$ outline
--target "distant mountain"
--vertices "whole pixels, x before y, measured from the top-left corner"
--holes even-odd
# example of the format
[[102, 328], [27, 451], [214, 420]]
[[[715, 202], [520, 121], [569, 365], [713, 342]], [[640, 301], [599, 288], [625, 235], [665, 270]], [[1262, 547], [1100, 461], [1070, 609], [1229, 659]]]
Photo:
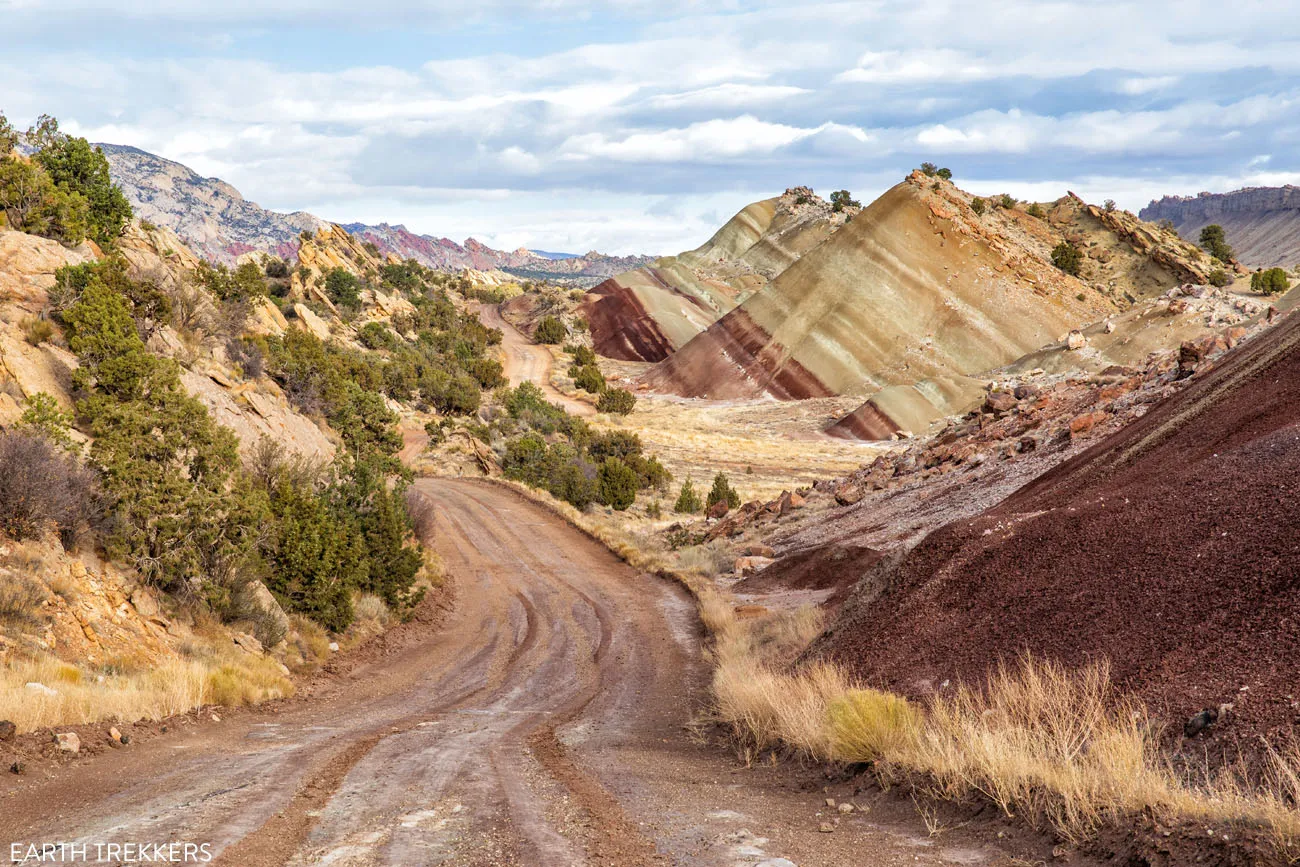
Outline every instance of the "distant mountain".
[[1223, 225], [1228, 243], [1234, 248], [1238, 260], [1251, 268], [1300, 265], [1300, 187], [1288, 186], [1248, 188], [1222, 194], [1203, 192], [1196, 196], [1168, 196], [1152, 202], [1140, 212], [1141, 219], [1152, 221], [1170, 220], [1181, 235], [1191, 241], [1197, 241], [1202, 227], [1211, 224]]
[[382, 253], [392, 253], [403, 259], [414, 259], [429, 267], [452, 271], [470, 268], [482, 271], [500, 270], [525, 278], [567, 279], [585, 285], [595, 285], [610, 276], [649, 263], [653, 257], [641, 256], [607, 256], [594, 251], [582, 255], [546, 253], [520, 248], [510, 252], [495, 250], [472, 238], [462, 245], [448, 239], [413, 233], [403, 225], [349, 223], [344, 225], [345, 229], [365, 241], [374, 243]]
[[[330, 223], [307, 212], [283, 213], [267, 210], [244, 198], [236, 188], [217, 178], [204, 178], [186, 166], [133, 147], [101, 143], [114, 177], [142, 219], [172, 230], [196, 252], [213, 261], [231, 264], [242, 254], [261, 250], [287, 259], [296, 256], [300, 234]], [[471, 238], [462, 245], [448, 239], [416, 234], [401, 225], [349, 223], [342, 227], [362, 240], [374, 243], [381, 252], [417, 260], [428, 267], [449, 271], [471, 268], [482, 271], [501, 270], [527, 278], [562, 279], [582, 285], [594, 285], [614, 274], [639, 267], [653, 260], [646, 256], [607, 256], [593, 251], [585, 254], [533, 252], [523, 248], [510, 252], [495, 250]]]
[[288, 259], [296, 254], [300, 232], [315, 230], [327, 222], [306, 212], [280, 213], [267, 210], [247, 200], [232, 186], [219, 179], [202, 177], [186, 166], [129, 146], [101, 144], [109, 163], [113, 179], [119, 184], [141, 218], [172, 230], [195, 252], [213, 261], [230, 263], [243, 253], [263, 250]]

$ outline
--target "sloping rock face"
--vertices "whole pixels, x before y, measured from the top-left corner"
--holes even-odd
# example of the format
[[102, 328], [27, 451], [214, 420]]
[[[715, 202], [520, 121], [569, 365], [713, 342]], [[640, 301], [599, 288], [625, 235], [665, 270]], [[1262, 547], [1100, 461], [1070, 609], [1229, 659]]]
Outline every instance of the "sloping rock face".
[[[48, 393], [67, 410], [72, 410], [72, 376], [79, 363], [56, 334], [35, 346], [26, 339], [25, 326], [45, 311], [57, 268], [93, 261], [103, 255], [90, 243], [71, 250], [52, 240], [18, 232], [0, 231], [0, 427], [11, 425], [21, 416], [23, 401], [40, 392]], [[184, 387], [207, 406], [217, 421], [235, 431], [245, 452], [255, 448], [262, 436], [270, 436], [293, 452], [314, 459], [329, 459], [335, 447], [322, 427], [294, 410], [275, 383], [266, 377], [247, 379], [231, 367], [221, 346], [189, 346], [167, 325], [152, 335], [151, 349], [180, 361]], [[166, 292], [177, 288], [200, 261], [168, 229], [143, 229], [138, 222], [130, 226], [119, 243], [134, 278], [153, 280]], [[256, 307], [261, 313], [249, 319], [255, 330], [281, 334], [288, 323], [266, 300]]]
[[1291, 267], [1300, 262], [1300, 187], [1289, 185], [1275, 188], [1249, 188], [1222, 194], [1203, 192], [1193, 197], [1168, 196], [1152, 202], [1140, 212], [1141, 219], [1154, 222], [1169, 219], [1184, 238], [1196, 241], [1205, 225], [1218, 224], [1224, 226], [1226, 237], [1240, 261], [1251, 268]]
[[738, 213], [702, 246], [677, 256], [661, 258], [649, 266], [612, 277], [591, 290], [582, 310], [589, 322], [596, 352], [607, 357], [631, 361], [661, 361], [770, 281], [840, 228], [857, 209], [837, 212], [806, 188], [792, 188], [780, 197], [751, 204]]
[[233, 265], [239, 254], [256, 251], [268, 252], [283, 258], [292, 258], [298, 248], [298, 235], [304, 231], [314, 231], [326, 222], [306, 212], [284, 214], [267, 210], [247, 200], [232, 186], [217, 178], [204, 178], [185, 166], [132, 147], [108, 144], [101, 144], [110, 165], [112, 177], [121, 187], [141, 219], [173, 231], [198, 254], [209, 260]]
[[[301, 232], [314, 233], [329, 222], [304, 211], [284, 213], [267, 210], [244, 198], [233, 186], [218, 178], [205, 178], [183, 165], [127, 145], [100, 144], [109, 162], [112, 177], [122, 188], [139, 218], [171, 230], [202, 258], [233, 266], [241, 255], [261, 251], [290, 261], [298, 252]], [[517, 271], [520, 276], [572, 278], [586, 286], [651, 261], [647, 256], [607, 256], [593, 251], [581, 256], [554, 258], [523, 249], [510, 252], [495, 250], [471, 238], [462, 245], [448, 239], [415, 234], [404, 226], [352, 224], [343, 227], [363, 241], [375, 243], [383, 255], [393, 254], [439, 270], [454, 271], [465, 269]]]
[[809, 255], [803, 257], [767, 286], [642, 378], [649, 387], [690, 397], [796, 399], [868, 391], [938, 375], [967, 374], [996, 367], [1113, 308], [1114, 302], [1015, 243], [989, 233], [961, 203], [929, 189], [925, 181], [914, 177], [890, 190]]
[[[935, 379], [970, 376], [1007, 364], [1023, 354], [1059, 340], [1071, 330], [1169, 290], [1188, 279], [1204, 283], [1213, 264], [1203, 252], [1173, 236], [1165, 237], [1130, 215], [1098, 209], [1069, 195], [1036, 217], [1018, 208], [975, 213], [970, 196], [949, 184], [916, 173], [866, 208], [852, 222], [642, 378], [646, 387], [690, 397], [738, 399], [766, 396], [787, 399], [863, 393]], [[1051, 264], [1052, 249], [1066, 239], [1085, 255], [1079, 277], [1068, 275]]]
[[901, 433], [922, 434], [934, 423], [946, 417], [960, 415], [982, 404], [991, 382], [1045, 374], [1054, 375], [1093, 374], [1114, 367], [1140, 367], [1152, 353], [1177, 349], [1181, 345], [1233, 327], [1253, 328], [1268, 316], [1268, 304], [1207, 285], [1183, 284], [1157, 299], [1142, 301], [1123, 312], [1069, 333], [1064, 339], [1031, 352], [1008, 365], [973, 376], [942, 376], [911, 384], [886, 387], [826, 430], [829, 435], [850, 439], [885, 440]]
[[1217, 366], [1119, 431], [1043, 475], [975, 518], [958, 520], [932, 533], [891, 572], [859, 584], [838, 621], [818, 643], [815, 653], [842, 663], [865, 680], [917, 695], [946, 680], [979, 681], [995, 663], [1025, 652], [1076, 667], [1104, 657], [1119, 685], [1179, 722], [1201, 708], [1231, 701], [1235, 737], [1289, 734], [1296, 714], [1292, 696], [1300, 671], [1300, 552], [1295, 543], [1294, 518], [1300, 508], [1300, 449], [1300, 319], [1292, 317], [1224, 356]]

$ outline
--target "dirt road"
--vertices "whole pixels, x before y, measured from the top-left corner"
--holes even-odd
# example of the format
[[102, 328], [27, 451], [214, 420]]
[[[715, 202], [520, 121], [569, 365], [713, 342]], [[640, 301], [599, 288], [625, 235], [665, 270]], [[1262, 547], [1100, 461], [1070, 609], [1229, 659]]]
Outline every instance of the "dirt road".
[[818, 865], [877, 864], [1006, 863], [977, 845], [930, 841], [914, 814], [880, 827], [859, 813], [842, 818], [833, 834], [818, 832], [819, 822], [838, 817], [824, 807], [822, 788], [799, 792], [786, 769], [748, 768], [693, 737], [688, 726], [701, 704], [704, 676], [698, 624], [690, 601], [676, 585], [635, 572], [552, 514], [503, 488], [479, 482], [423, 479], [417, 487], [437, 505], [436, 546], [455, 579], [457, 604], [444, 622], [431, 626], [399, 651], [363, 662], [328, 688], [273, 710], [246, 713], [56, 767], [43, 767], [0, 781], [0, 842], [188, 842], [209, 844], [219, 865], [265, 865], [585, 864]]
[[502, 345], [505, 374], [511, 386], [516, 386], [525, 381], [533, 382], [541, 388], [549, 401], [562, 405], [571, 415], [584, 416], [594, 416], [596, 411], [593, 405], [564, 395], [550, 384], [553, 357], [546, 348], [533, 343], [502, 317], [498, 305], [479, 305], [478, 309], [480, 320], [484, 325], [501, 330], [503, 335]]

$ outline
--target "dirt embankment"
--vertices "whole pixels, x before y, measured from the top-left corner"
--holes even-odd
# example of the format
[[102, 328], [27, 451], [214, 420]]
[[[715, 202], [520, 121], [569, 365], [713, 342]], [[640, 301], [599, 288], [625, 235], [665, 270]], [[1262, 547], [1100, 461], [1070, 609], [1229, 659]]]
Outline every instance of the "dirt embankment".
[[1136, 693], [1174, 724], [1204, 707], [1231, 704], [1231, 712], [1213, 731], [1247, 745], [1257, 733], [1276, 740], [1289, 735], [1300, 713], [1295, 685], [1300, 676], [1300, 547], [1293, 527], [1300, 500], [1300, 319], [1293, 318], [1226, 357], [1217, 369], [1123, 429], [1032, 482], [1000, 504], [969, 520], [959, 520], [931, 534], [879, 587], [860, 587], [816, 650], [869, 680], [915, 695], [957, 678], [980, 678], [995, 662], [1028, 652], [1078, 665], [1106, 657], [1120, 688]]

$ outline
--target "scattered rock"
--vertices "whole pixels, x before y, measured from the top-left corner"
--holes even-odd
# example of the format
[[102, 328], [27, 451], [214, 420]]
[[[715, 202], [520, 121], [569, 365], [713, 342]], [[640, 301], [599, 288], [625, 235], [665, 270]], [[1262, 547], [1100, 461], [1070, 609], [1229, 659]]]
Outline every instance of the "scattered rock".
[[707, 510], [707, 517], [711, 519], [720, 519], [728, 513], [730, 509], [729, 505], [726, 500], [720, 500]]
[[742, 557], [735, 560], [734, 569], [735, 574], [741, 577], [764, 569], [774, 561], [770, 558], [762, 557]]
[[985, 401], [983, 408], [985, 412], [996, 415], [1001, 415], [1009, 412], [1016, 407], [1018, 402], [1016, 396], [1013, 392], [1001, 391], [996, 391], [989, 394]]
[[111, 742], [119, 744], [124, 743], [122, 734], [119, 729], [115, 727], [111, 727], [108, 734], [108, 737]]
[[775, 552], [773, 548], [767, 545], [761, 544], [750, 544], [742, 548], [740, 553], [744, 557], [758, 557], [771, 559], [775, 557]]
[[49, 697], [54, 697], [58, 695], [57, 691], [41, 683], [35, 682], [26, 682], [25, 688], [34, 693]]
[[76, 754], [80, 752], [80, 739], [76, 733], [71, 732], [67, 733], [56, 733], [54, 736], [54, 741], [57, 745], [59, 750]]
[[328, 646], [330, 652], [338, 652], [340, 649], [340, 645], [335, 641], [331, 641]]
[[825, 798], [825, 805], [832, 808], [836, 807], [836, 802], [834, 798]]
[[1080, 330], [1073, 330], [1066, 336], [1066, 349], [1072, 351], [1076, 351], [1084, 348], [1087, 344], [1087, 339]]
[[1098, 424], [1105, 421], [1108, 417], [1105, 412], [1097, 411], [1080, 414], [1073, 418], [1069, 424], [1069, 428], [1071, 435], [1080, 435], [1088, 432]]
[[855, 808], [853, 804], [845, 802], [846, 803], [840, 803], [837, 808], [838, 812], [842, 814], [849, 814], [854, 812]]
[[14, 761], [10, 767], [10, 772], [16, 775], [21, 775], [25, 773], [26, 769], [26, 764], [20, 761]]
[[241, 632], [235, 632], [232, 636], [233, 643], [242, 650], [250, 654], [259, 656], [264, 653], [264, 649], [261, 643], [253, 636], [249, 634]]
[[856, 504], [863, 498], [865, 491], [862, 486], [851, 482], [845, 482], [837, 487], [834, 492], [835, 499], [838, 504], [844, 506]]
[[5, 720], [0, 722], [0, 741], [9, 741], [13, 739], [16, 733], [16, 725], [10, 721]]
[[819, 831], [822, 833], [832, 833], [835, 831], [835, 827], [833, 823], [829, 822], [822, 822], [819, 826]]

